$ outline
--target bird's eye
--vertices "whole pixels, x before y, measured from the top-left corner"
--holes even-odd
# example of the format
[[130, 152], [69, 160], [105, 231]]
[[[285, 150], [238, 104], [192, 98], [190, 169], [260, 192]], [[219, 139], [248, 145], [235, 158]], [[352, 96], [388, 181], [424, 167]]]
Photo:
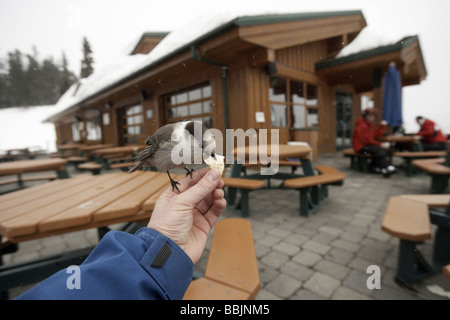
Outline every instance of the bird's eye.
[[211, 155], [211, 157], [216, 158], [215, 152], [212, 152]]

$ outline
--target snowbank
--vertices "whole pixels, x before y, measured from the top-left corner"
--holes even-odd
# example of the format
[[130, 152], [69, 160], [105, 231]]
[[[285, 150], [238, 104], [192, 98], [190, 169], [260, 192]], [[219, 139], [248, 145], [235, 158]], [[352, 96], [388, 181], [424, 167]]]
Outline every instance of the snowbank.
[[44, 150], [48, 152], [56, 152], [56, 137], [55, 128], [52, 123], [41, 123], [45, 119], [59, 110], [54, 106], [39, 106], [37, 107], [20, 107], [0, 109], [0, 147], [1, 153], [8, 149], [23, 148], [30, 148], [38, 150]]

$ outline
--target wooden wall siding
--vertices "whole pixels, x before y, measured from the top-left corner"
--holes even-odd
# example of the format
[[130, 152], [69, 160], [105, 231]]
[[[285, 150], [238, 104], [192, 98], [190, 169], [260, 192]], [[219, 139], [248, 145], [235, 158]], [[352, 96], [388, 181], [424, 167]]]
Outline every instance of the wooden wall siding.
[[57, 134], [57, 144], [62, 144], [66, 143], [74, 141], [73, 140], [71, 123], [58, 123], [56, 132]]
[[[244, 130], [251, 128], [257, 129], [264, 128], [270, 128], [270, 108], [268, 104], [268, 76], [261, 68], [243, 67], [245, 68], [230, 70], [228, 77], [229, 116], [230, 122], [230, 127], [234, 129], [240, 128]], [[266, 123], [256, 123], [255, 112], [264, 112]]]
[[299, 141], [308, 143], [313, 149], [312, 160], [313, 162], [317, 162], [318, 156], [318, 137], [320, 133], [319, 130], [294, 130], [292, 133], [292, 141]]
[[[143, 135], [147, 137], [151, 135], [160, 127], [159, 112], [159, 108], [157, 108], [158, 103], [158, 99], [154, 96], [150, 96], [148, 99], [142, 102], [143, 110], [144, 122]], [[152, 110], [153, 115], [154, 116], [150, 119], [147, 118], [147, 110], [150, 110], [148, 109]]]
[[324, 85], [319, 87], [319, 97], [320, 101], [319, 110], [319, 129], [317, 137], [317, 142], [318, 150], [318, 154], [335, 151], [336, 147], [336, 110], [334, 101], [336, 96], [330, 87]]
[[246, 99], [248, 92], [247, 85], [247, 81], [245, 69], [236, 69], [228, 71], [228, 99], [229, 121], [230, 128], [249, 128], [248, 115], [249, 110], [247, 109], [248, 107]]
[[220, 130], [224, 136], [225, 133], [225, 117], [224, 108], [223, 85], [222, 75], [216, 75], [210, 79], [211, 90], [212, 112], [212, 124], [214, 128]]
[[106, 113], [109, 113], [110, 123], [107, 125], [103, 124], [102, 131], [102, 133], [103, 143], [108, 144], [118, 145], [117, 141], [116, 140], [116, 115], [115, 110], [111, 109], [103, 111]]
[[327, 45], [325, 41], [317, 41], [312, 43], [301, 45], [291, 47], [278, 50], [275, 51], [275, 59], [276, 61], [288, 66], [299, 69], [306, 72], [315, 73], [315, 63], [325, 59], [327, 54]]

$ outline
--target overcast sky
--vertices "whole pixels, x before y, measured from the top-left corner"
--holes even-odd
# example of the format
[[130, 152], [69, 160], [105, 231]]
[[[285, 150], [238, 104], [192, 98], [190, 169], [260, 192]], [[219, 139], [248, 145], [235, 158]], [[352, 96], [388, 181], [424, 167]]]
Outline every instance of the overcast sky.
[[238, 10], [242, 8], [282, 8], [292, 12], [354, 10], [362, 10], [368, 25], [384, 33], [395, 33], [401, 35], [418, 35], [428, 74], [427, 79], [419, 85], [404, 88], [403, 95], [404, 123], [408, 132], [419, 129], [413, 120], [418, 113], [438, 122], [446, 133], [450, 133], [450, 103], [445, 93], [449, 91], [449, 66], [448, 59], [450, 20], [448, 16], [450, 12], [450, 0], [326, 0], [303, 1], [297, 0], [230, 0], [226, 1], [194, 0], [186, 1], [100, 0], [0, 0], [0, 58], [5, 59], [8, 52], [18, 49], [25, 53], [31, 53], [33, 44], [37, 47], [41, 59], [51, 55], [59, 62], [64, 51], [69, 61], [69, 68], [79, 75], [82, 37], [86, 36], [94, 52], [95, 68], [99, 68], [121, 55], [126, 54], [144, 32], [153, 31], [171, 31], [183, 26], [197, 15], [206, 14], [212, 10]]

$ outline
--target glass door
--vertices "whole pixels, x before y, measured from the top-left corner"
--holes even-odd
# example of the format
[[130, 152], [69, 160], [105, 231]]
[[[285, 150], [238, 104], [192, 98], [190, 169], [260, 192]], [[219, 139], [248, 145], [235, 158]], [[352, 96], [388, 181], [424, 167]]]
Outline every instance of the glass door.
[[353, 127], [352, 120], [352, 94], [348, 92], [340, 90], [337, 90], [336, 94], [336, 146], [337, 150], [348, 148], [352, 146], [352, 131]]

